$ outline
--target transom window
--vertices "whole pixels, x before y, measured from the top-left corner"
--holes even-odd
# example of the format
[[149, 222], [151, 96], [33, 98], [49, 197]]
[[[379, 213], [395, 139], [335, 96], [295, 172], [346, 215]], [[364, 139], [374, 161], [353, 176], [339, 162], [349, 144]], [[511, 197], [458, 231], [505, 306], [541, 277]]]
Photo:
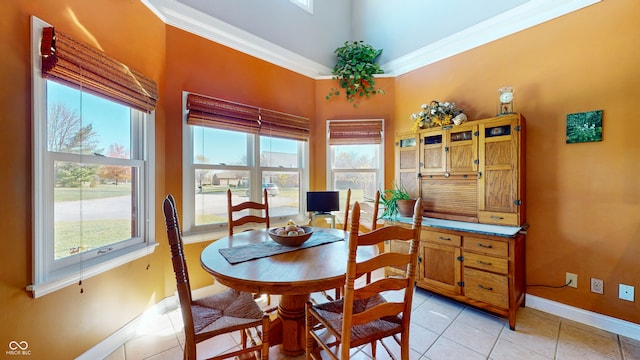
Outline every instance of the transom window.
[[313, 0], [290, 0], [290, 1], [303, 9], [308, 12], [312, 14], [313, 14]]

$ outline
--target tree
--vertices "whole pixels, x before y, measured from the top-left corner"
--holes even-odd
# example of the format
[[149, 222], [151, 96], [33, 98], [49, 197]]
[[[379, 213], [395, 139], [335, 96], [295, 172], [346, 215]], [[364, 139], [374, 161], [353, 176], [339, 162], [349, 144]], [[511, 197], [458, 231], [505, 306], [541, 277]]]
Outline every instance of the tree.
[[[120, 180], [131, 180], [131, 172], [129, 167], [126, 167], [114, 165], [102, 165], [98, 171], [98, 175], [103, 179], [111, 179], [115, 181], [115, 185], [119, 185], [118, 184]], [[129, 158], [129, 151], [125, 149], [124, 145], [116, 144], [111, 144], [108, 151], [107, 156], [111, 158], [121, 158], [125, 159]]]
[[97, 135], [93, 129], [92, 123], [82, 127], [82, 120], [78, 113], [69, 109], [65, 104], [59, 103], [54, 103], [49, 108], [49, 112], [47, 120], [47, 143], [49, 151], [86, 154], [93, 154], [97, 147], [98, 142]]
[[[55, 103], [49, 106], [47, 122], [47, 145], [49, 151], [80, 154], [94, 154], [98, 143], [97, 136], [91, 124], [82, 127], [82, 120], [78, 113], [69, 109], [65, 104], [59, 103]], [[92, 181], [97, 171], [97, 166], [89, 165], [83, 165], [71, 162], [57, 162], [54, 169], [56, 176], [56, 185], [64, 187], [80, 187], [82, 183]]]

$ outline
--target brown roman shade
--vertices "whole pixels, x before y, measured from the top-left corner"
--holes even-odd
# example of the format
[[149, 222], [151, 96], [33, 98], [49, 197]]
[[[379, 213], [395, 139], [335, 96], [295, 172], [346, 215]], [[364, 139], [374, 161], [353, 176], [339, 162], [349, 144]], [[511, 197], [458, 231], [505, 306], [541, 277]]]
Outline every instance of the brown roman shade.
[[310, 122], [307, 118], [252, 106], [221, 99], [192, 94], [188, 94], [186, 107], [188, 112], [187, 123], [191, 125], [205, 126], [227, 130], [240, 131], [296, 140], [308, 141], [309, 137]]
[[382, 140], [382, 136], [383, 124], [382, 120], [356, 120], [352, 121], [329, 121], [329, 145], [345, 145], [368, 144], [381, 144]]
[[42, 70], [43, 77], [57, 80], [71, 86], [106, 97], [114, 101], [145, 112], [150, 112], [155, 108], [158, 97], [157, 85], [153, 80], [148, 78], [124, 64], [108, 56], [101, 51], [57, 31], [52, 27], [44, 27], [41, 44]]

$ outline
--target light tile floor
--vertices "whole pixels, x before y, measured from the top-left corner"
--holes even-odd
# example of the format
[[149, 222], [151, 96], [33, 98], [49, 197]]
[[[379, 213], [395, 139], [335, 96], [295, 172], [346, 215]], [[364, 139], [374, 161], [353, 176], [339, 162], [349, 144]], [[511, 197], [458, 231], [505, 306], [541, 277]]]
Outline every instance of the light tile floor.
[[[427, 360], [476, 359], [508, 360], [521, 359], [544, 360], [550, 359], [559, 360], [607, 360], [616, 359], [621, 360], [640, 359], [640, 341], [628, 338], [529, 308], [521, 308], [517, 315], [516, 331], [511, 331], [505, 319], [428, 292], [418, 288], [414, 297], [411, 334], [411, 359]], [[107, 360], [143, 360], [182, 359], [184, 338], [180, 311], [177, 309], [145, 320], [136, 336], [107, 357]], [[221, 351], [238, 345], [238, 338], [228, 335], [206, 341], [198, 345], [198, 358], [212, 356]], [[372, 359], [368, 354], [370, 345], [353, 351], [352, 359]], [[270, 359], [303, 359], [305, 355], [293, 358], [280, 354], [278, 346], [273, 346], [270, 352]], [[378, 359], [389, 359], [382, 347], [378, 345]], [[272, 296], [272, 302], [277, 302], [277, 296]], [[392, 340], [390, 345], [398, 346]]]

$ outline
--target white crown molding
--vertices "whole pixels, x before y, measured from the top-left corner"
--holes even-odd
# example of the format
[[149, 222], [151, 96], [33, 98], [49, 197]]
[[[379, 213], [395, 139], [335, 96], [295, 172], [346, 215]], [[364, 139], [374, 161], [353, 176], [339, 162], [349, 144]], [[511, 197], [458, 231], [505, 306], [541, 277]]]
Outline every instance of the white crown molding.
[[[395, 77], [517, 32], [561, 16], [601, 1], [602, 0], [530, 0], [524, 4], [429, 45], [381, 65], [385, 72], [385, 77]], [[141, 0], [145, 5], [165, 23], [282, 67], [315, 79], [331, 79], [331, 68], [313, 61], [197, 10], [182, 4], [175, 0]]]
[[173, 26], [231, 48], [274, 64], [290, 70], [315, 79], [319, 75], [331, 74], [331, 69], [323, 65], [313, 61], [222, 21], [204, 13], [182, 4], [175, 0], [141, 0], [144, 4], [162, 20], [167, 24]]
[[436, 62], [490, 42], [553, 19], [601, 1], [602, 0], [532, 0], [524, 4], [489, 19], [427, 46], [381, 65], [385, 72], [395, 76], [401, 75], [416, 69]]

